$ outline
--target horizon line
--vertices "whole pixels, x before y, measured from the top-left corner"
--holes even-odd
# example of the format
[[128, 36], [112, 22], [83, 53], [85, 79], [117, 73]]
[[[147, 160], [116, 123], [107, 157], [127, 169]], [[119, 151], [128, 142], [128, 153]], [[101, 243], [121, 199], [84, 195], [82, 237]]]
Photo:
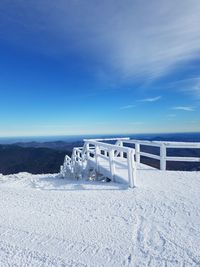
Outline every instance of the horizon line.
[[58, 135], [25, 135], [7, 136], [0, 136], [1, 139], [18, 138], [32, 138], [53, 137], [73, 137], [90, 136], [99, 136], [106, 135], [104, 136], [121, 135], [133, 135], [156, 134], [191, 134], [189, 133], [194, 134], [199, 133], [200, 135], [200, 131], [181, 131], [173, 132], [169, 131], [171, 132], [147, 132], [129, 133], [112, 133], [114, 134], [108, 133], [92, 134], [68, 134], [62, 135], [64, 134]]

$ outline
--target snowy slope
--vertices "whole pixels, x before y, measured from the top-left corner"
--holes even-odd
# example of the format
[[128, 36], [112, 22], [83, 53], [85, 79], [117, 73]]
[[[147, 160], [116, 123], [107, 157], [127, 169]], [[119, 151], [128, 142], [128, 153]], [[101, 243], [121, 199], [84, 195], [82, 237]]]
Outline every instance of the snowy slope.
[[26, 173], [7, 176], [0, 176], [0, 267], [15, 266], [96, 266], [154, 266], [200, 266], [200, 173], [164, 172], [152, 170], [140, 170], [138, 180], [138, 187], [134, 189], [128, 189], [122, 185], [74, 182], [60, 179], [54, 175], [33, 175]]

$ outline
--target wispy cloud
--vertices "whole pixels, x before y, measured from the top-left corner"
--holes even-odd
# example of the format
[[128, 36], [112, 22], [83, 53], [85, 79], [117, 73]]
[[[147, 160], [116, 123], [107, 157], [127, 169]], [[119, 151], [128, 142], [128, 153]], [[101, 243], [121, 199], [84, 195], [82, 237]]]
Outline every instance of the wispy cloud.
[[131, 109], [135, 107], [135, 105], [128, 105], [120, 107], [120, 110]]
[[[64, 1], [60, 0], [56, 1], [36, 1], [32, 0], [28, 1], [23, 0], [8, 4], [9, 1], [2, 0], [0, 7], [0, 25], [1, 39], [5, 39], [10, 42], [14, 42], [22, 45], [26, 44], [26, 49], [41, 49], [44, 53], [64, 55], [74, 54], [79, 55], [84, 55], [88, 62], [90, 60], [93, 62], [97, 60], [99, 65], [106, 69], [110, 68], [111, 72], [115, 73], [120, 77], [127, 79], [138, 77], [153, 79], [161, 76], [172, 70], [176, 65], [187, 60], [199, 57], [199, 53], [200, 33], [199, 29], [200, 21], [200, 0], [173, 0], [163, 1], [157, 0], [145, 1], [123, 1], [119, 0], [101, 1], [97, 5], [96, 1], [89, 1], [75, 0]], [[37, 42], [29, 41], [34, 38]]]
[[176, 114], [168, 114], [167, 117], [172, 118], [176, 117]]
[[177, 106], [172, 108], [174, 110], [175, 110], [190, 111], [188, 112], [193, 111], [196, 109], [194, 107], [190, 106]]
[[177, 89], [182, 92], [189, 93], [195, 96], [196, 97], [200, 98], [200, 77], [198, 76], [196, 77], [192, 77], [175, 81], [168, 83], [167, 83], [163, 86], [165, 89], [167, 88], [175, 90], [177, 90]]
[[181, 85], [181, 90], [187, 92], [191, 93], [198, 97], [199, 99], [200, 95], [200, 77], [195, 77], [197, 78], [193, 78], [185, 80], [179, 82], [179, 85]]
[[161, 96], [156, 96], [158, 97], [147, 98], [138, 100], [141, 102], [155, 102], [161, 99], [163, 97]]

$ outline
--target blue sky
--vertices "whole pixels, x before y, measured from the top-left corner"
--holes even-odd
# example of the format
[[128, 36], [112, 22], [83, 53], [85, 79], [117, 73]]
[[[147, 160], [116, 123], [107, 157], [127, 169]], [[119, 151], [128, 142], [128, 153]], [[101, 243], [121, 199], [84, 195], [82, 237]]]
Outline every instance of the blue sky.
[[154, 0], [150, 1], [138, 0], [88, 0], [84, 1], [80, 0], [35, 1], [31, 0], [11, 1], [1, 0], [0, 5], [0, 95], [1, 99], [0, 112], [0, 136], [25, 136], [48, 135], [130, 133], [185, 132], [200, 131], [200, 4], [199, 0]]

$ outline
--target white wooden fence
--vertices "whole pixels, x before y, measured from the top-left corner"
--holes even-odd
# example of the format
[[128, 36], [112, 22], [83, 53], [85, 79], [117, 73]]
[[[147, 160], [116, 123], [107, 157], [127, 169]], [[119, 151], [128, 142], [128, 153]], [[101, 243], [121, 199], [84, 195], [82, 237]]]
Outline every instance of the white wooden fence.
[[[66, 156], [63, 164], [61, 167], [61, 172], [62, 176], [70, 176], [70, 173], [75, 178], [82, 174], [91, 167], [92, 167], [99, 173], [111, 179], [112, 181], [117, 182], [128, 183], [130, 187], [136, 187], [136, 170], [142, 156], [158, 160], [160, 161], [160, 169], [164, 171], [166, 170], [167, 161], [200, 162], [200, 157], [190, 157], [170, 156], [166, 155], [169, 148], [182, 149], [200, 149], [200, 143], [178, 142], [145, 141], [143, 140], [130, 140], [130, 138], [112, 138], [110, 139], [88, 139], [84, 140], [84, 147], [77, 147], [73, 149], [72, 157]], [[145, 152], [141, 150], [141, 146], [146, 146], [157, 147], [160, 153], [154, 154], [151, 152]], [[114, 144], [105, 143], [108, 141], [116, 142]]]
[[[126, 144], [134, 144], [136, 153], [136, 162], [140, 164], [140, 157], [143, 156], [150, 158], [159, 160], [160, 162], [160, 169], [162, 170], [166, 170], [166, 165], [167, 161], [189, 162], [200, 162], [200, 158], [198, 157], [193, 157], [171, 156], [167, 156], [167, 151], [169, 148], [184, 149], [200, 149], [200, 143], [186, 142], [174, 142], [154, 141], [133, 140], [128, 140], [126, 141], [120, 141], [119, 145], [122, 146]], [[141, 150], [141, 146], [145, 146], [158, 147], [160, 150], [160, 154], [156, 155], [152, 153], [142, 152]]]
[[[135, 159], [134, 161], [135, 155], [135, 150], [131, 149], [131, 148], [115, 145], [105, 143], [95, 140], [85, 140], [85, 148], [84, 153], [86, 153], [86, 157], [87, 161], [95, 167], [97, 171], [103, 174], [109, 178], [113, 181], [129, 182], [130, 187], [134, 187], [136, 183], [136, 176]], [[104, 139], [104, 141], [111, 140], [115, 140], [113, 139]], [[128, 140], [126, 139], [120, 139], [123, 140]]]

